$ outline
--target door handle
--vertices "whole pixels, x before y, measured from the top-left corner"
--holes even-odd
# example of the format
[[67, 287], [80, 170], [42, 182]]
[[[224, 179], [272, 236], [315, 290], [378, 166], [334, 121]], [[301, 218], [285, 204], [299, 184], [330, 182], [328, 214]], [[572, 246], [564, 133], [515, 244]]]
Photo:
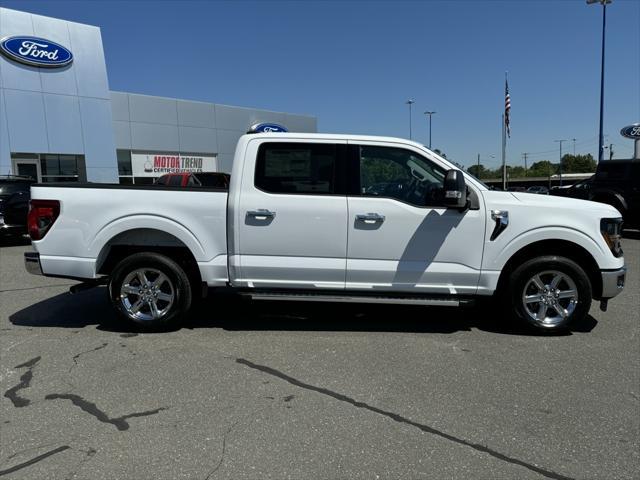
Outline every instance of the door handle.
[[276, 213], [276, 212], [269, 211], [268, 209], [259, 209], [255, 210], [251, 210], [247, 212], [247, 215], [256, 219], [259, 220], [273, 219], [275, 217]]
[[377, 213], [368, 213], [366, 214], [358, 214], [356, 215], [356, 219], [357, 221], [361, 221], [368, 224], [383, 223], [385, 219], [385, 216]]

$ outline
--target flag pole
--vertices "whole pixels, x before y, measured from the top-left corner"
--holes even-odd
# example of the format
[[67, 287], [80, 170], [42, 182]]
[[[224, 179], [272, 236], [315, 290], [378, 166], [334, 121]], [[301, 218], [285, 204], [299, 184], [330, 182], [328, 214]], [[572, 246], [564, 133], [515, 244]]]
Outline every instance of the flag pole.
[[506, 130], [505, 117], [503, 112], [502, 117], [502, 187], [505, 192], [507, 187], [506, 168]]
[[508, 72], [505, 71], [505, 107], [503, 111], [502, 118], [502, 182], [503, 190], [507, 190], [507, 183], [506, 160], [506, 153], [507, 119], [505, 116], [509, 114], [507, 108], [508, 80], [507, 76]]

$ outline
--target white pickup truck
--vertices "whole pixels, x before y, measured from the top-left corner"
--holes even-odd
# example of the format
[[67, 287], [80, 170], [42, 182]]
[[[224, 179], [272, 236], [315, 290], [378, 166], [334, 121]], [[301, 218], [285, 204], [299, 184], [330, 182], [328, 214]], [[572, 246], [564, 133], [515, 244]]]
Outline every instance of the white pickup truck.
[[213, 288], [231, 289], [255, 299], [457, 306], [494, 295], [502, 312], [542, 330], [562, 329], [588, 315], [592, 299], [601, 300], [601, 307], [623, 290], [626, 270], [620, 243], [621, 215], [615, 208], [604, 204], [540, 195], [494, 191], [418, 143], [395, 138], [318, 134], [268, 133], [244, 135], [236, 147], [229, 191], [197, 187], [39, 184], [32, 186], [29, 230], [35, 252], [25, 253], [26, 269], [33, 273], [84, 280], [86, 286], [107, 282], [112, 305], [121, 317], [153, 330], [176, 322], [187, 313], [193, 300]]

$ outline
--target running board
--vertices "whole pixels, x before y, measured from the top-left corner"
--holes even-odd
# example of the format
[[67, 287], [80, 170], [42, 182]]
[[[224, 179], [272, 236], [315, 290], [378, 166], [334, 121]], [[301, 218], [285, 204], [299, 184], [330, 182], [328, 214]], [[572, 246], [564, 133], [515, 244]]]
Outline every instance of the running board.
[[358, 303], [381, 304], [395, 304], [414, 305], [437, 306], [450, 306], [455, 307], [472, 304], [473, 300], [447, 297], [404, 297], [361, 295], [357, 296], [351, 295], [305, 294], [261, 292], [257, 293], [246, 293], [252, 300], [283, 301], [301, 301], [324, 302]]

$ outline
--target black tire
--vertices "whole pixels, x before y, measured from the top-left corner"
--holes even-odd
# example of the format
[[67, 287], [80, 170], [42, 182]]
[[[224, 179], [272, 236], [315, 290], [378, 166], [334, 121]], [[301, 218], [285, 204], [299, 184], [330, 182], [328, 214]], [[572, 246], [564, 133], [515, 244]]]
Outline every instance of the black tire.
[[[117, 264], [111, 275], [108, 287], [109, 297], [113, 307], [120, 317], [144, 330], [155, 331], [168, 329], [175, 326], [187, 313], [191, 307], [192, 297], [191, 282], [182, 267], [169, 257], [154, 252], [144, 252], [131, 255]], [[148, 280], [144, 286], [139, 276], [140, 271], [144, 272], [143, 277]]]
[[[527, 261], [513, 270], [509, 277], [506, 298], [511, 315], [538, 331], [554, 332], [567, 330], [571, 324], [582, 321], [588, 314], [592, 299], [592, 289], [590, 281], [584, 270], [574, 261], [565, 257], [551, 255], [537, 257]], [[569, 296], [574, 289], [577, 293], [577, 297], [573, 298]], [[558, 284], [555, 288], [549, 288], [559, 277]], [[540, 315], [544, 308], [545, 313]], [[542, 289], [536, 285], [541, 284]], [[536, 303], [535, 298], [540, 298]]]

